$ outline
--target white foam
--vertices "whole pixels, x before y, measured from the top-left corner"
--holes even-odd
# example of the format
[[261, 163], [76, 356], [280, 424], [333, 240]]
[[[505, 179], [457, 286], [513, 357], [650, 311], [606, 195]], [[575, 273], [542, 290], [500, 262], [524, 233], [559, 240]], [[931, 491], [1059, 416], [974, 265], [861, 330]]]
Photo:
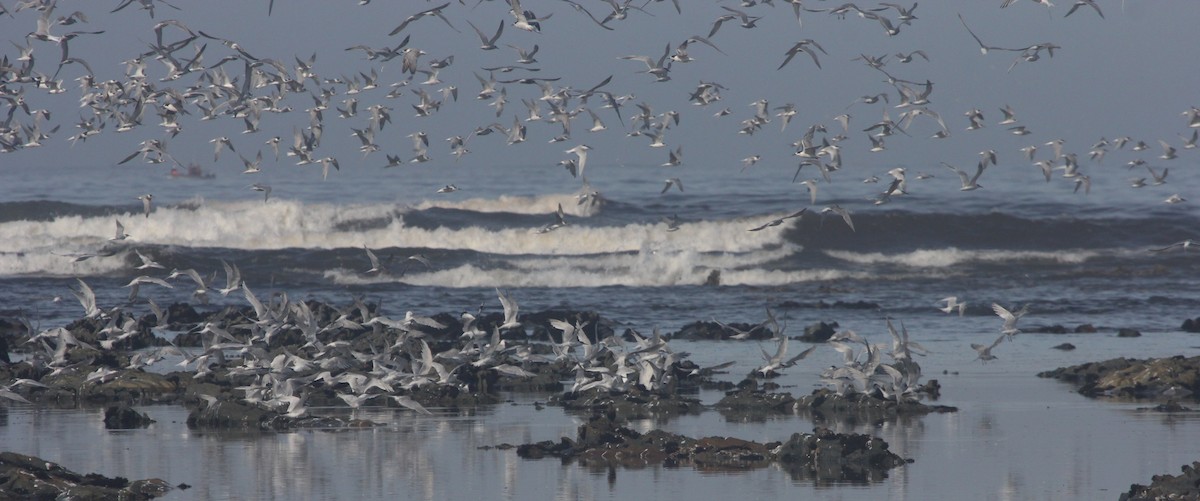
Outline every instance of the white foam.
[[721, 252], [698, 252], [691, 250], [666, 251], [648, 246], [639, 251], [585, 256], [515, 256], [499, 258], [487, 268], [468, 263], [451, 268], [407, 273], [402, 276], [364, 276], [352, 270], [338, 269], [327, 271], [325, 277], [340, 285], [401, 282], [414, 285], [452, 287], [596, 287], [611, 286], [656, 287], [704, 284], [713, 270], [721, 271], [720, 284], [725, 285], [773, 286], [821, 280], [830, 280], [848, 277], [850, 273], [837, 270], [812, 270], [782, 271], [774, 268], [771, 264], [789, 258], [800, 249], [790, 244], [743, 253]]
[[[230, 202], [198, 202], [194, 208], [158, 208], [148, 219], [139, 214], [88, 217], [72, 216], [46, 221], [17, 221], [0, 223], [0, 252], [61, 251], [103, 247], [116, 232], [114, 218], [121, 221], [130, 237], [124, 244], [264, 250], [292, 248], [340, 248], [368, 246], [374, 249], [394, 247], [437, 249], [461, 249], [498, 254], [576, 255], [636, 251], [647, 245], [668, 249], [686, 248], [701, 252], [743, 252], [782, 242], [781, 231], [745, 232], [750, 223], [743, 220], [686, 223], [676, 232], [667, 232], [664, 224], [633, 223], [622, 226], [596, 227], [570, 225], [548, 233], [537, 233], [537, 228], [512, 228], [496, 230], [474, 227], [456, 229], [408, 227], [404, 222], [404, 212], [391, 204], [350, 205], [312, 204], [276, 199], [266, 204], [253, 200]], [[551, 221], [552, 208], [547, 215], [547, 222]]]
[[579, 204], [576, 194], [548, 194], [537, 196], [515, 196], [505, 195], [495, 199], [475, 198], [463, 200], [425, 200], [413, 206], [415, 209], [422, 210], [433, 208], [454, 209], [485, 213], [540, 214], [553, 214], [561, 204], [565, 214], [577, 217], [587, 217], [595, 214], [597, 205], [591, 204]]
[[905, 253], [891, 254], [877, 253], [860, 253], [848, 251], [823, 251], [830, 257], [859, 264], [894, 264], [922, 268], [941, 268], [974, 262], [998, 263], [1003, 262], [1029, 262], [1040, 261], [1064, 264], [1078, 264], [1097, 256], [1099, 252], [1086, 250], [1040, 251], [987, 250], [964, 250], [953, 247], [941, 249], [923, 249]]

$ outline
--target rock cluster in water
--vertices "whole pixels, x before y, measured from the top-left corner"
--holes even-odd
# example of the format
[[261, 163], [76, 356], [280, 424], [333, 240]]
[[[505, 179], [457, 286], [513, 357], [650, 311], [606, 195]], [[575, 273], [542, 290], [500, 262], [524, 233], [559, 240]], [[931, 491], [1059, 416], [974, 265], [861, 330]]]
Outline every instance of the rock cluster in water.
[[0, 452], [0, 499], [45, 499], [96, 500], [124, 500], [135, 501], [152, 499], [166, 494], [171, 488], [166, 482], [156, 479], [131, 481], [122, 477], [111, 478], [96, 474], [79, 474], [54, 463], [36, 457], [9, 452]]
[[564, 437], [557, 441], [545, 441], [517, 446], [518, 456], [529, 459], [556, 457], [566, 461], [577, 461], [587, 466], [636, 468], [657, 465], [672, 467], [691, 466], [697, 469], [712, 471], [733, 471], [760, 468], [777, 463], [798, 479], [808, 479], [820, 482], [867, 482], [886, 478], [887, 471], [909, 461], [889, 451], [887, 443], [881, 439], [865, 435], [836, 433], [820, 427], [812, 433], [794, 433], [787, 441], [762, 443], [729, 437], [693, 438], [660, 430], [653, 430], [644, 434], [620, 425], [616, 419], [597, 414], [579, 428], [575, 439]]
[[1150, 359], [1117, 358], [1099, 362], [1092, 362], [1038, 373], [1039, 377], [1059, 379], [1077, 385], [1079, 393], [1091, 397], [1116, 397], [1142, 399], [1175, 399], [1200, 395], [1200, 356], [1188, 358], [1180, 356], [1166, 358]]
[[1200, 460], [1189, 465], [1182, 466], [1180, 475], [1154, 475], [1150, 485], [1132, 484], [1129, 491], [1120, 494], [1119, 501], [1148, 501], [1171, 500], [1193, 500], [1200, 499]]

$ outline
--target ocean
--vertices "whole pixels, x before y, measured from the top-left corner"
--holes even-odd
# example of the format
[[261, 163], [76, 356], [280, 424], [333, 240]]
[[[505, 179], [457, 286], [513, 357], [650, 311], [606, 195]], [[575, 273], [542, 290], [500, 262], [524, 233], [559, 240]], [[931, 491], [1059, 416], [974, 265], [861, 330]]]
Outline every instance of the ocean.
[[[919, 360], [926, 379], [937, 379], [952, 413], [858, 423], [820, 423], [841, 431], [876, 435], [912, 462], [869, 484], [813, 483], [776, 468], [731, 473], [664, 467], [608, 471], [482, 447], [571, 437], [584, 418], [542, 405], [548, 394], [505, 393], [500, 404], [417, 415], [388, 408], [363, 408], [353, 415], [386, 424], [375, 429], [269, 433], [190, 430], [181, 406], [138, 406], [158, 422], [143, 430], [105, 431], [96, 407], [49, 408], [0, 401], [0, 443], [3, 449], [41, 457], [77, 471], [190, 484], [164, 499], [714, 498], [719, 497], [846, 499], [1113, 499], [1130, 486], [1200, 459], [1200, 430], [1195, 413], [1165, 414], [1139, 410], [1154, 403], [1088, 399], [1061, 382], [1035, 377], [1042, 370], [1118, 357], [1194, 355], [1200, 341], [1179, 326], [1200, 313], [1200, 249], [1173, 245], [1200, 238], [1200, 161], [1180, 140], [1195, 130], [1179, 115], [1195, 103], [1194, 72], [1159, 54], [1136, 60], [1122, 41], [1168, 48], [1185, 30], [1162, 29], [1163, 41], [1146, 41], [1159, 25], [1188, 19], [1157, 7], [1105, 5], [1106, 21], [1030, 5], [966, 7], [963, 25], [950, 11], [922, 4], [921, 18], [890, 38], [872, 21], [807, 11], [800, 29], [789, 7], [758, 6], [765, 29], [749, 30], [728, 22], [712, 40], [738, 56], [716, 63], [677, 63], [673, 82], [659, 83], [623, 55], [661, 52], [662, 43], [709, 30], [720, 7], [649, 3], [610, 35], [563, 2], [532, 6], [555, 14], [541, 34], [518, 33], [502, 1], [448, 7], [451, 19], [489, 26], [504, 18], [506, 41], [543, 45], [542, 61], [554, 85], [583, 90], [615, 73], [612, 93], [636, 92], [621, 120], [592, 100], [610, 130], [588, 134], [580, 117], [570, 140], [548, 143], [560, 126], [529, 120], [529, 142], [508, 145], [502, 133], [472, 137], [460, 162], [448, 153], [443, 137], [526, 116], [524, 109], [494, 115], [469, 73], [484, 79], [472, 35], [458, 36], [427, 15], [407, 28], [429, 59], [460, 55], [447, 72], [464, 94], [439, 116], [411, 118], [417, 86], [434, 93], [438, 86], [346, 49], [369, 33], [372, 46], [400, 41], [383, 35], [412, 11], [435, 5], [313, 5], [310, 13], [280, 0], [270, 18], [257, 10], [221, 26], [260, 54], [274, 53], [289, 67], [315, 49], [331, 67], [326, 80], [287, 97], [294, 113], [263, 118], [264, 133], [242, 136], [242, 117], [187, 118], [187, 131], [169, 139], [181, 166], [195, 162], [212, 178], [171, 177], [169, 164], [118, 163], [144, 139], [164, 136], [151, 117], [128, 138], [109, 131], [73, 146], [64, 139], [78, 109], [73, 89], [63, 103], [26, 85], [31, 101], [68, 125], [45, 145], [0, 154], [0, 317], [28, 316], [41, 330], [66, 325], [84, 314], [70, 290], [81, 279], [95, 290], [97, 306], [148, 314], [144, 301], [128, 301], [130, 280], [189, 268], [223, 286], [223, 261], [236, 266], [261, 298], [277, 292], [343, 307], [362, 297], [390, 315], [501, 311], [498, 290], [519, 301], [521, 313], [555, 310], [594, 311], [622, 327], [671, 334], [698, 320], [758, 324], [771, 308], [793, 336], [815, 322], [832, 322], [881, 344], [890, 340], [884, 318], [901, 323], [930, 353]], [[382, 152], [363, 155], [349, 130], [366, 122], [326, 110], [328, 147], [341, 163], [324, 178], [320, 165], [297, 165], [260, 144], [304, 128], [321, 88], [339, 89], [331, 104], [345, 106], [346, 88], [369, 68], [380, 68], [404, 97], [384, 98], [387, 86], [354, 93], [362, 111], [372, 102], [395, 107], [393, 123], [379, 131], [383, 151], [408, 151], [412, 132], [429, 130], [431, 162], [385, 167]], [[900, 90], [854, 58], [898, 44], [928, 50], [928, 70], [903, 70], [913, 89], [928, 77], [939, 83], [931, 98], [954, 132], [942, 143], [932, 122], [914, 121], [910, 136], [887, 136], [889, 151], [869, 152], [864, 129], [896, 108]], [[814, 428], [809, 416], [740, 422], [711, 410], [697, 415], [631, 421], [633, 429], [771, 441]], [[792, 142], [812, 124], [825, 124], [827, 141], [843, 130], [832, 117], [847, 110], [856, 117], [840, 141], [845, 162], [811, 194], [800, 181], [822, 177], [812, 164], [798, 168]], [[669, 345], [702, 366], [736, 362], [720, 379], [736, 382], [762, 363], [759, 342], [672, 340]], [[999, 24], [1028, 39], [1064, 33], [1081, 41], [1042, 59], [980, 54], [962, 26], [968, 22], [983, 37], [1005, 45]], [[682, 112], [682, 123], [667, 129], [666, 148], [648, 148], [632, 133], [637, 100]], [[797, 396], [824, 386], [819, 373], [842, 359], [833, 349], [820, 349], [775, 381]], [[133, 52], [153, 36], [152, 20], [129, 9], [93, 26]], [[823, 67], [783, 76], [811, 60], [803, 54], [776, 71], [785, 48], [757, 49], [780, 36], [818, 38], [836, 55], [820, 54]], [[1063, 164], [1046, 142], [1062, 137], [1078, 156], [1088, 187], [1060, 167], [1047, 179], [1017, 148], [1036, 143], [1037, 158]], [[159, 303], [189, 302], [206, 312], [247, 304], [238, 292], [198, 305], [185, 278], [172, 289], [143, 285], [138, 293]], [[1019, 335], [995, 348], [996, 360], [982, 362], [970, 344], [994, 341], [1002, 323], [991, 306], [1028, 307]], [[1077, 91], [1064, 68], [1082, 70], [1119, 55], [1131, 69]], [[686, 99], [696, 80], [728, 79], [725, 101], [699, 108]], [[973, 173], [981, 149], [1000, 153], [970, 192], [942, 161]], [[998, 109], [1011, 101], [1038, 135], [1026, 140], [999, 123]], [[759, 96], [770, 96], [771, 122], [752, 134], [737, 134]], [[1087, 160], [1093, 142], [1140, 133], [1152, 150], [1106, 144], [1102, 161]], [[157, 9], [196, 25], [219, 22], [222, 8]], [[582, 177], [558, 163], [576, 143], [594, 146]], [[802, 116], [784, 130], [774, 108], [791, 99], [801, 104]], [[216, 135], [229, 135], [240, 148], [207, 162]], [[964, 110], [985, 106], [985, 130], [965, 131]], [[243, 174], [237, 156], [252, 158], [256, 148], [267, 158], [261, 173]], [[536, 85], [507, 83], [512, 101], [538, 99]], [[102, 53], [81, 34], [70, 50], [98, 61]], [[31, 8], [0, 25], [33, 29], [37, 15]], [[906, 170], [903, 190], [881, 200], [896, 167]], [[968, 304], [962, 317], [938, 311], [949, 295]], [[98, 79], [128, 77], [119, 58], [108, 62]], [[858, 94], [891, 92], [893, 103], [862, 104]], [[323, 18], [332, 32], [319, 44], [306, 38]], [[686, 145], [681, 166], [661, 166], [676, 145]], [[1161, 137], [1178, 147], [1178, 158], [1162, 159]], [[369, 249], [390, 271], [370, 275]], [[710, 62], [720, 56], [693, 42], [690, 51]], [[604, 44], [574, 46], [573, 29]], [[848, 209], [854, 228], [823, 208]], [[165, 268], [139, 270], [141, 252]], [[314, 414], [351, 415], [347, 408], [315, 408]], [[740, 159], [760, 151], [764, 160], [746, 168]], [[713, 405], [721, 392], [703, 390], [698, 398]], [[1139, 80], [1143, 65], [1166, 76]], [[136, 196], [154, 194], [148, 215]], [[1116, 337], [1120, 329], [1138, 330], [1141, 338]], [[250, 188], [255, 182], [272, 186], [268, 196]], [[1036, 333], [1057, 325], [1069, 334]], [[735, 117], [712, 116], [728, 105]], [[1151, 178], [1170, 168], [1165, 184]]]

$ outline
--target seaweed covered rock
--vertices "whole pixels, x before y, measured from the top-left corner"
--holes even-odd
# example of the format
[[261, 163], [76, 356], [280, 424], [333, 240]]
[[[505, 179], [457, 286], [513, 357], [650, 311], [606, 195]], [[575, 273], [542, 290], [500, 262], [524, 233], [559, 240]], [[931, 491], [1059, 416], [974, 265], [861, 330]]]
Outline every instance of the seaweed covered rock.
[[704, 408], [703, 404], [697, 399], [666, 392], [650, 392], [635, 386], [624, 392], [612, 391], [601, 388], [593, 388], [585, 391], [569, 392], [550, 398], [550, 404], [562, 406], [565, 410], [579, 412], [611, 414], [626, 419], [664, 418], [679, 415], [700, 413]]
[[909, 461], [891, 452], [887, 443], [881, 438], [858, 434], [840, 434], [825, 428], [816, 428], [812, 434], [796, 433], [778, 449], [778, 461], [796, 478], [809, 479], [817, 482], [836, 481], [865, 483], [869, 481], [879, 481], [886, 477], [886, 470], [905, 464]]
[[1181, 356], [1165, 358], [1140, 360], [1127, 358], [1119, 358], [1098, 362], [1092, 362], [1038, 373], [1039, 377], [1059, 379], [1077, 385], [1079, 393], [1091, 397], [1109, 396], [1141, 399], [1194, 397], [1200, 390], [1200, 356], [1188, 358]]
[[796, 399], [789, 393], [771, 393], [759, 388], [756, 381], [752, 379], [747, 379], [738, 385], [736, 390], [726, 392], [725, 396], [716, 404], [716, 408], [726, 420], [748, 422], [763, 421], [773, 416], [781, 416], [794, 414]]
[[1178, 475], [1153, 475], [1150, 485], [1132, 484], [1129, 491], [1121, 494], [1119, 498], [1122, 501], [1142, 501], [1176, 499], [1182, 500], [1186, 499], [1191, 500], [1200, 499], [1200, 461], [1181, 467], [1182, 472]]
[[839, 326], [837, 322], [818, 322], [805, 327], [803, 334], [797, 338], [802, 341], [814, 343], [822, 343], [828, 341], [836, 332]]
[[165, 481], [158, 479], [130, 481], [122, 477], [108, 478], [94, 473], [85, 475], [68, 470], [57, 464], [36, 457], [9, 452], [0, 452], [0, 499], [48, 499], [99, 500], [119, 499], [134, 501], [151, 499], [165, 495], [171, 488]]
[[155, 422], [147, 414], [138, 412], [127, 405], [119, 405], [106, 408], [104, 415], [104, 423], [106, 429], [127, 429], [144, 428]]
[[[874, 394], [856, 392], [841, 394], [828, 389], [817, 389], [809, 395], [796, 399], [795, 406], [798, 412], [811, 414], [814, 421], [818, 423], [830, 421], [849, 423], [872, 422], [906, 416], [918, 416], [934, 413], [956, 412], [957, 408], [948, 406], [924, 404], [915, 399], [886, 399]], [[931, 380], [927, 385], [937, 386], [936, 380]]]
[[887, 470], [905, 464], [906, 460], [890, 452], [886, 443], [881, 439], [865, 435], [839, 434], [826, 429], [818, 429], [812, 434], [796, 433], [786, 442], [761, 443], [730, 437], [693, 438], [660, 430], [653, 430], [643, 434], [623, 426], [610, 416], [596, 415], [579, 427], [575, 440], [565, 437], [558, 440], [519, 445], [516, 452], [522, 458], [537, 459], [549, 456], [578, 461], [584, 465], [637, 468], [656, 464], [670, 467], [689, 466], [708, 471], [734, 471], [766, 467], [776, 461], [796, 477], [827, 482], [865, 482], [885, 478]]

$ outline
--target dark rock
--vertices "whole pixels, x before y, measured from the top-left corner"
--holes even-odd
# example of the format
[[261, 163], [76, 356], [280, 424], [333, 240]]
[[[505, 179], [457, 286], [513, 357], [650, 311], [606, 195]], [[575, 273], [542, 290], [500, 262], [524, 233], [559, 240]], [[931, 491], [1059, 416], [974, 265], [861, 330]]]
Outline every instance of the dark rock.
[[864, 483], [885, 479], [887, 470], [905, 464], [906, 460], [888, 450], [888, 444], [881, 438], [855, 434], [840, 434], [824, 428], [816, 428], [813, 434], [796, 433], [779, 448], [778, 459], [794, 478], [813, 480], [819, 483], [835, 481]]
[[146, 413], [139, 413], [127, 405], [119, 405], [106, 408], [104, 416], [105, 429], [125, 429], [144, 428], [155, 422]]
[[839, 326], [837, 322], [832, 322], [828, 323], [822, 322], [817, 322], [806, 327], [803, 334], [797, 338], [806, 342], [819, 343], [828, 341], [836, 332], [836, 330]]
[[685, 325], [678, 331], [671, 335], [671, 339], [712, 340], [725, 340], [737, 334], [733, 329], [749, 332], [748, 340], [765, 340], [773, 337], [773, 333], [761, 324], [751, 324], [735, 322], [727, 324], [731, 329], [727, 329], [712, 321], [697, 321]]
[[151, 499], [162, 496], [172, 488], [165, 482], [158, 479], [131, 481], [121, 477], [110, 478], [95, 474], [82, 475], [40, 458], [9, 452], [0, 452], [0, 499], [57, 499], [100, 500], [117, 499], [138, 501]]
[[1063, 343], [1053, 347], [1053, 349], [1063, 350], [1064, 351], [1068, 351], [1076, 349], [1076, 346], [1070, 343]]
[[719, 270], [711, 270], [706, 279], [704, 283], [705, 286], [720, 286], [721, 274]]
[[1195, 333], [1200, 333], [1200, 317], [1193, 319], [1185, 319], [1182, 324], [1181, 328], [1184, 332]]
[[557, 442], [547, 441], [517, 446], [517, 454], [522, 458], [537, 459], [549, 456], [578, 461], [586, 465], [637, 468], [655, 465], [673, 467], [690, 465], [707, 471], [738, 471], [765, 467], [777, 461], [797, 478], [815, 479], [822, 482], [864, 482], [886, 478], [886, 470], [905, 464], [905, 460], [888, 451], [888, 446], [883, 440], [864, 435], [847, 435], [834, 433], [826, 429], [819, 429], [813, 434], [794, 433], [787, 443], [775, 442], [761, 443], [730, 437], [708, 437], [696, 439], [659, 430], [653, 430], [643, 434], [620, 425], [612, 417], [597, 414], [578, 428], [575, 441], [564, 437]]
[[758, 389], [753, 379], [744, 380], [750, 384], [741, 384], [738, 389], [728, 392], [715, 406], [725, 419], [729, 421], [746, 422], [757, 422], [764, 421], [773, 416], [785, 416], [794, 414], [795, 398], [789, 393], [771, 393]]
[[1099, 362], [1092, 362], [1038, 373], [1039, 377], [1059, 379], [1077, 385], [1079, 393], [1090, 397], [1111, 396], [1142, 399], [1147, 398], [1169, 398], [1200, 393], [1200, 357], [1186, 358], [1182, 356], [1141, 360], [1126, 358], [1120, 358]]
[[668, 391], [655, 392], [645, 391], [639, 386], [633, 386], [626, 392], [611, 392], [598, 387], [580, 392], [568, 392], [550, 398], [549, 404], [562, 406], [565, 410], [578, 412], [611, 414], [622, 419], [647, 419], [651, 418], [664, 419], [674, 416], [690, 414], [698, 414], [704, 410], [703, 404], [697, 399], [672, 394]]
[[1175, 400], [1171, 400], [1166, 403], [1147, 408], [1138, 408], [1139, 411], [1149, 411], [1165, 413], [1190, 412], [1194, 409], [1178, 404]]
[[1182, 466], [1180, 475], [1154, 475], [1149, 486], [1137, 484], [1132, 484], [1129, 491], [1121, 494], [1119, 498], [1122, 501], [1162, 500], [1171, 499], [1186, 499], [1191, 500], [1200, 499], [1200, 460], [1189, 465]]
[[[901, 402], [858, 392], [840, 395], [830, 389], [817, 389], [809, 395], [798, 398], [794, 405], [799, 412], [811, 414], [814, 421], [818, 423], [830, 421], [842, 423], [871, 423], [908, 416], [920, 416], [931, 413], [957, 412], [957, 408], [948, 406], [924, 404], [914, 399], [908, 399]], [[931, 381], [933, 388], [939, 387], [935, 381]]]
[[1122, 328], [1118, 330], [1117, 337], [1131, 338], [1134, 337], [1140, 337], [1142, 334], [1138, 331], [1134, 329], [1126, 328]]
[[0, 335], [0, 362], [7, 364], [11, 364], [11, 360], [9, 356], [9, 349], [7, 337], [3, 335]]
[[1081, 324], [1074, 329], [1074, 333], [1096, 333], [1097, 331], [1096, 327], [1091, 324]]

